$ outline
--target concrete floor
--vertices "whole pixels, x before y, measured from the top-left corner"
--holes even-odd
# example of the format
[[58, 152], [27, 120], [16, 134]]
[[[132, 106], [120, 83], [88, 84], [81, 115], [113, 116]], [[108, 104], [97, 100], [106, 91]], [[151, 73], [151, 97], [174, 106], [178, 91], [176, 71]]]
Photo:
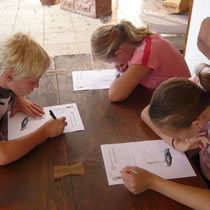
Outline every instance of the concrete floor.
[[162, 33], [178, 34], [178, 40], [182, 40], [181, 47], [183, 47], [183, 42], [187, 24], [188, 15], [171, 15], [169, 10], [162, 6], [162, 0], [113, 0], [112, 3], [113, 10], [112, 15], [100, 18], [101, 19], [95, 19], [84, 16], [60, 9], [60, 5], [59, 4], [51, 6], [42, 6], [39, 0], [0, 0], [0, 23], [1, 27], [0, 32], [0, 41], [4, 39], [13, 33], [20, 31], [23, 32], [28, 33], [44, 47], [51, 56], [77, 54], [90, 53], [90, 36], [95, 29], [105, 23], [110, 22], [117, 22], [122, 19], [128, 19], [138, 26], [146, 23], [150, 25], [150, 29], [157, 32]]

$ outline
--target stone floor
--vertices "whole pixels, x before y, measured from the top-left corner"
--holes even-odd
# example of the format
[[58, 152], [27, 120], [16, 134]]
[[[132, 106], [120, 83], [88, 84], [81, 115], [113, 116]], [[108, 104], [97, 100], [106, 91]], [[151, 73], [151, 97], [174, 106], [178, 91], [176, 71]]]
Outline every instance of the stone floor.
[[188, 20], [188, 13], [180, 14], [174, 14], [174, 8], [166, 8], [163, 4], [163, 0], [112, 0], [112, 9], [113, 11], [111, 16], [103, 17], [100, 19], [104, 22], [117, 22], [122, 19], [126, 19], [129, 20], [136, 25], [148, 24], [150, 26], [151, 30], [160, 33], [185, 33]]
[[162, 0], [113, 0], [112, 5], [113, 10], [112, 15], [100, 18], [101, 19], [94, 19], [60, 9], [60, 5], [59, 4], [52, 6], [42, 6], [39, 0], [0, 0], [0, 23], [1, 27], [0, 32], [0, 41], [13, 33], [20, 31], [28, 33], [44, 47], [51, 56], [90, 53], [90, 36], [95, 29], [105, 23], [110, 22], [117, 22], [122, 19], [127, 19], [131, 21], [136, 25], [141, 25], [145, 23], [150, 25], [151, 30], [161, 33], [165, 33], [174, 34], [178, 34], [178, 40], [182, 40], [181, 47], [183, 47], [183, 35], [185, 34], [188, 15], [177, 15], [169, 14], [171, 11], [162, 6]]

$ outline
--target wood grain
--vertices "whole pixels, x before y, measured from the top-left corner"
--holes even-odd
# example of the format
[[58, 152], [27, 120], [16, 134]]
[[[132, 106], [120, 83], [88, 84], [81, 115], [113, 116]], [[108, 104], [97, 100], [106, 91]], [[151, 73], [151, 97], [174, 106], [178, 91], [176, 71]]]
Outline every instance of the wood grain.
[[[59, 137], [50, 139], [37, 147], [23, 158], [7, 166], [0, 167], [0, 209], [15, 210], [55, 210], [98, 210], [117, 209], [121, 210], [142, 209], [164, 210], [162, 209], [184, 210], [189, 208], [169, 199], [164, 196], [152, 191], [147, 191], [139, 195], [133, 195], [122, 185], [108, 186], [108, 184], [100, 147], [101, 144], [118, 143], [133, 141], [139, 141], [159, 138], [140, 120], [140, 114], [143, 108], [149, 103], [152, 92], [139, 85], [126, 101], [121, 103], [110, 103], [108, 99], [108, 90], [73, 91], [72, 86], [72, 71], [98, 69], [108, 69], [114, 67], [109, 65], [101, 64], [93, 62], [91, 55], [85, 55], [60, 56], [55, 58], [55, 72], [48, 73], [40, 80], [40, 88], [29, 97], [44, 106], [71, 103], [77, 103], [78, 108], [86, 131], [82, 131], [64, 134]], [[85, 170], [85, 176], [70, 176], [62, 177], [62, 179], [54, 180], [53, 169], [55, 165], [70, 165], [79, 161], [83, 162]], [[200, 175], [196, 177], [175, 180], [174, 181], [194, 186], [206, 188], [206, 186]]]
[[[71, 72], [78, 69], [88, 70], [92, 69], [91, 64], [90, 57], [83, 55], [77, 60], [73, 59], [76, 57], [66, 56], [60, 57], [55, 60], [56, 68], [61, 69], [66, 71], [65, 75], [61, 74], [57, 75], [58, 83], [58, 87], [60, 90], [66, 87], [66, 91], [60, 94], [61, 103], [69, 103], [76, 102], [82, 118], [85, 127], [85, 131], [70, 133], [66, 135], [67, 152], [69, 163], [79, 161], [83, 161], [86, 173], [84, 177], [72, 177], [72, 183], [74, 191], [75, 205], [76, 209], [152, 209], [188, 209], [188, 208], [155, 192], [149, 191], [137, 196], [130, 194], [123, 185], [109, 187], [107, 181], [102, 157], [100, 147], [101, 144], [117, 143], [132, 141], [137, 141], [159, 138], [141, 121], [140, 116], [141, 110], [149, 103], [152, 92], [139, 85], [128, 99], [122, 103], [110, 103], [108, 99], [108, 90], [78, 91], [73, 93], [72, 86], [72, 79]], [[197, 181], [193, 186], [206, 186]], [[186, 184], [186, 178], [182, 181]], [[194, 182], [199, 179], [195, 178]]]

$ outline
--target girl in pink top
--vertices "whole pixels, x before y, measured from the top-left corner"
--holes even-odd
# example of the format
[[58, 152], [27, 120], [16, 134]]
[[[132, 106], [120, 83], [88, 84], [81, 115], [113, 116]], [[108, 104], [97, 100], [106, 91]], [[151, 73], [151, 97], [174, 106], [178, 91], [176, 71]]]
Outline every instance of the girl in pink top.
[[160, 83], [169, 78], [174, 77], [190, 77], [189, 70], [182, 54], [168, 41], [159, 35], [149, 31], [148, 27], [136, 28], [131, 22], [123, 20], [118, 24], [108, 24], [100, 27], [92, 34], [91, 41], [91, 45], [93, 57], [100, 60], [110, 63], [115, 63], [115, 67], [123, 74], [113, 82], [109, 90], [109, 98], [112, 102], [116, 102], [124, 100], [128, 97], [139, 83], [148, 88], [155, 89]]

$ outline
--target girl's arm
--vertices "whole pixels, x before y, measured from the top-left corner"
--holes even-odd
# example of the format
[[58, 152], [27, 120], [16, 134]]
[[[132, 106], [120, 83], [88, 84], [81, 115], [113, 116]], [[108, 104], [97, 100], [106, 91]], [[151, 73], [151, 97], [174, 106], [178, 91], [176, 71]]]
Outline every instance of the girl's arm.
[[35, 131], [25, 136], [9, 141], [0, 141], [0, 165], [5, 165], [10, 163], [20, 158], [30, 151], [36, 146], [45, 140], [49, 137], [52, 137], [60, 135], [63, 131], [65, 127], [67, 124], [65, 120], [65, 116], [56, 120], [50, 120], [43, 125]]
[[[206, 189], [197, 188], [176, 183], [162, 178], [143, 169], [135, 167], [125, 167], [121, 172], [124, 183], [124, 184], [128, 189], [131, 193], [137, 194], [145, 191], [146, 190], [150, 189], [160, 193], [170, 198], [191, 208], [196, 209], [205, 210], [209, 209], [210, 205], [210, 191]], [[135, 170], [138, 174], [134, 175], [131, 170]]]
[[122, 75], [113, 82], [109, 90], [109, 98], [111, 102], [117, 102], [125, 100], [131, 93], [145, 76], [152, 70], [150, 68], [137, 64], [133, 64], [129, 66], [129, 67]]

